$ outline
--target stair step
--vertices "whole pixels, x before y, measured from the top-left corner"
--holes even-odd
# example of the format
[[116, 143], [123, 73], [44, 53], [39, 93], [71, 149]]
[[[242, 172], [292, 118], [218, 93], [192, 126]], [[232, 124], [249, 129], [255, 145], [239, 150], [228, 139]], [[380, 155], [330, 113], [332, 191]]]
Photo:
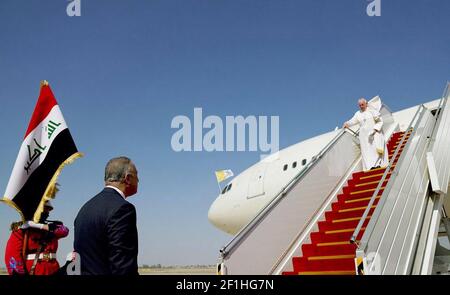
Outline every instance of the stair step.
[[[391, 153], [393, 154], [388, 154], [388, 158], [391, 159], [393, 158], [391, 157], [393, 157], [395, 152]], [[400, 157], [400, 155], [403, 151], [403, 149], [402, 149], [398, 152], [397, 156]], [[398, 161], [398, 160], [399, 159], [395, 160]]]
[[[360, 200], [366, 198], [371, 198], [373, 195], [373, 193], [363, 196], [355, 195], [343, 194], [339, 194], [337, 197], [337, 202], [345, 202], [349, 203], [354, 202], [359, 202], [355, 200]], [[377, 196], [381, 196], [383, 192], [383, 190], [380, 190]]]
[[314, 261], [326, 260], [330, 260], [349, 259], [354, 259], [356, 255], [352, 254], [347, 254], [349, 255], [334, 255], [316, 256], [308, 256], [307, 259], [309, 261]]
[[[351, 218], [339, 219], [330, 220], [328, 221], [334, 223], [332, 224], [344, 223], [350, 221], [358, 221], [362, 218], [360, 217], [355, 217]], [[368, 215], [367, 217], [368, 219], [371, 218], [371, 215]]]
[[353, 176], [354, 178], [359, 177], [369, 176], [375, 174], [381, 173], [385, 171], [386, 169], [386, 167], [382, 167], [374, 169], [367, 171], [362, 171], [353, 173]]
[[[311, 236], [311, 243], [318, 245], [320, 244], [327, 243], [339, 242], [346, 241], [350, 241], [352, 235], [354, 231], [351, 231], [347, 232], [331, 234], [326, 234], [323, 232], [315, 232], [311, 233], [310, 238]], [[360, 230], [362, 231], [358, 234], [357, 240], [361, 239], [362, 235], [364, 234], [364, 230]]]
[[[358, 224], [361, 218], [357, 218], [357, 219], [345, 222], [335, 223], [331, 221], [321, 221], [318, 223], [319, 231], [320, 232], [330, 231], [343, 229], [348, 228], [356, 227]], [[367, 218], [362, 226], [366, 226], [371, 218]]]
[[[397, 140], [396, 138], [396, 142], [399, 143], [402, 139], [403, 136], [399, 136]], [[405, 138], [405, 140], [409, 139], [410, 137], [410, 135], [407, 135]]]
[[335, 270], [333, 271], [308, 271], [298, 272], [298, 275], [356, 275], [356, 271], [354, 270]]
[[407, 143], [407, 141], [403, 142], [401, 145], [399, 144], [401, 143], [397, 142], [389, 147], [388, 149], [391, 150], [395, 150], [399, 145], [403, 148]]
[[[365, 176], [365, 175], [360, 177], [359, 179], [361, 180], [365, 179], [363, 180], [372, 179], [377, 179], [375, 178], [379, 177], [378, 181], [379, 179], [380, 181], [384, 173], [384, 171], [376, 174], [370, 175]], [[388, 172], [388, 176], [390, 176], [392, 173], [393, 172]]]
[[355, 255], [356, 251], [356, 245], [352, 244], [348, 241], [344, 242], [327, 243], [332, 246], [321, 246], [313, 244], [306, 244], [302, 245], [302, 249], [303, 257], [317, 256], [338, 255]]
[[[357, 217], [361, 217], [364, 212], [364, 210], [357, 210], [355, 211], [341, 212], [335, 211], [331, 211], [325, 212], [325, 219], [328, 220], [339, 219], [343, 219]], [[369, 215], [371, 215], [374, 210], [373, 208], [369, 210]]]
[[356, 247], [356, 246], [357, 245], [348, 243], [348, 244], [339, 245], [323, 246], [319, 246], [316, 244], [304, 244], [302, 245], [302, 249], [303, 257], [320, 256], [324, 256], [347, 255], [355, 255]]
[[[389, 154], [393, 154], [398, 147], [399, 146], [397, 143], [396, 145], [388, 146], [388, 152]], [[403, 150], [406, 145], [406, 143], [402, 143], [404, 144], [400, 145], [400, 150]]]
[[[400, 136], [394, 141], [397, 143], [401, 142], [401, 141], [403, 137], [403, 136], [404, 135]], [[405, 137], [405, 141], [409, 139], [410, 137], [410, 135], [406, 135]]]
[[[355, 185], [356, 188], [359, 188], [368, 186], [375, 185], [375, 187], [378, 185], [381, 179], [379, 180], [377, 180], [368, 182], [364, 182], [356, 184]], [[383, 182], [386, 183], [387, 183], [388, 179], [387, 179]]]
[[[336, 202], [332, 204], [332, 210], [335, 211], [342, 212], [342, 210], [346, 210], [351, 209], [364, 207], [364, 209], [367, 207], [372, 197], [371, 195], [370, 197], [366, 197], [357, 199], [352, 199], [342, 202]], [[377, 196], [378, 197], [375, 197], [373, 205], [376, 205], [381, 197]]]
[[[373, 193], [376, 189], [376, 187], [374, 187], [374, 188], [358, 190], [354, 191], [352, 191], [348, 194], [353, 195], [365, 195], [367, 193]], [[379, 189], [381, 190], [385, 188], [386, 187], [384, 186]]]
[[[352, 192], [359, 191], [364, 191], [377, 188], [377, 187], [381, 180], [381, 178], [378, 180], [371, 181], [369, 182], [365, 182], [359, 181], [354, 184], [349, 185], [343, 188], [342, 191], [345, 194], [352, 194]], [[383, 187], [387, 186], [388, 179], [383, 180]]]
[[[373, 196], [369, 197], [367, 197], [356, 199], [348, 199], [342, 202], [345, 204], [352, 204], [366, 201], [370, 201], [370, 198], [371, 200]], [[376, 199], [374, 200], [382, 198], [381, 197], [380, 193], [379, 195], [374, 198]]]
[[311, 271], [329, 271], [344, 270], [356, 272], [355, 271], [354, 257], [343, 259], [338, 259], [316, 260], [311, 261], [304, 257], [300, 257], [298, 258], [294, 258], [293, 261], [294, 271], [302, 272]]
[[[372, 177], [364, 179], [353, 178], [349, 180], [348, 181], [346, 187], [361, 188], [365, 187], [367, 185], [374, 184], [372, 183], [377, 183], [378, 184], [381, 180], [383, 174], [382, 173], [379, 175], [374, 176], [376, 177]], [[390, 174], [388, 174], [385, 180], [386, 181], [388, 181], [390, 177]]]
[[[359, 207], [354, 207], [342, 209], [336, 210], [338, 213], [345, 213], [357, 211], [365, 211], [367, 207], [368, 206], [361, 206]], [[376, 206], [377, 205], [372, 205], [371, 207], [373, 210]]]
[[[375, 188], [367, 190], [361, 191], [360, 191], [357, 193], [352, 193], [354, 194], [347, 192], [348, 193], [343, 193], [338, 195], [338, 200], [346, 199], [344, 200], [351, 199], [358, 199], [372, 196], [376, 189], [377, 188]], [[380, 188], [379, 194], [383, 194], [382, 193], [384, 190], [384, 188], [382, 188], [381, 190]]]

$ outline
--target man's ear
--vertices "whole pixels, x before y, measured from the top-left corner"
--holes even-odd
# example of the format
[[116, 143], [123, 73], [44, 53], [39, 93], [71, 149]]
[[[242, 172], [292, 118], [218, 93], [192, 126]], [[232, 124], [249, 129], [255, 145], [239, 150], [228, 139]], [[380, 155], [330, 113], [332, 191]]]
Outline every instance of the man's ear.
[[130, 184], [131, 182], [130, 178], [131, 180], [131, 178], [130, 174], [126, 174], [125, 177], [124, 181], [126, 184]]

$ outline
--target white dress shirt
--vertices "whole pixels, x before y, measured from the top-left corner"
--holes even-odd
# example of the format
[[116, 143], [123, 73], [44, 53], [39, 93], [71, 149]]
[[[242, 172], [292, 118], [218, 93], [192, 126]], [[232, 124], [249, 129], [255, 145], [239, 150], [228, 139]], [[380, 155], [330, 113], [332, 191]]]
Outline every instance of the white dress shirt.
[[111, 188], [118, 192], [126, 201], [126, 198], [123, 192], [119, 189], [113, 186], [109, 185], [105, 186], [107, 188]]

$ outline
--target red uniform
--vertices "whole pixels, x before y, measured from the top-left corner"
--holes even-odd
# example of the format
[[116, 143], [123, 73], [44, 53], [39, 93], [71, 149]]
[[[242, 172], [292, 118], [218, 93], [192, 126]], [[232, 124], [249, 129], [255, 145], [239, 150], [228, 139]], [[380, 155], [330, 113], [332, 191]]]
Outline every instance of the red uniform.
[[[5, 262], [9, 274], [13, 274], [13, 272], [20, 274], [29, 274], [34, 261], [34, 257], [40, 249], [42, 249], [35, 267], [34, 272], [35, 275], [50, 275], [56, 273], [59, 269], [59, 265], [56, 256], [58, 245], [58, 240], [67, 236], [69, 232], [68, 228], [61, 224], [58, 224], [53, 232], [32, 228], [23, 229], [19, 228], [13, 230], [7, 243], [5, 254]], [[24, 240], [27, 235], [27, 241]], [[24, 267], [26, 264], [26, 270]]]

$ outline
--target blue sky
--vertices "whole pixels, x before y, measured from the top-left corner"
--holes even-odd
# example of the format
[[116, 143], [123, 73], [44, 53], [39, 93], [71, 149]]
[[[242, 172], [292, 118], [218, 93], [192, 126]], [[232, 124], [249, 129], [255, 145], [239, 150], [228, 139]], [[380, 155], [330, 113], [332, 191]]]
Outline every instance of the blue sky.
[[[140, 249], [139, 264], [213, 264], [217, 261], [218, 249], [231, 238], [209, 225], [207, 211], [218, 192], [214, 170], [227, 167], [238, 173], [259, 160], [259, 152], [174, 152], [169, 142], [175, 130], [170, 128], [172, 118], [178, 115], [193, 116], [194, 107], [202, 107], [204, 116], [275, 115], [280, 117], [280, 148], [338, 127], [355, 112], [357, 98], [379, 95], [394, 111], [439, 97], [450, 75], [450, 39], [448, 19], [449, 0], [382, 0], [382, 17], [367, 17], [365, 0], [290, 0], [276, 1], [254, 0], [151, 0], [82, 0], [82, 16], [69, 18], [66, 14], [67, 1], [1, 0], [0, 8], [0, 122], [2, 137], [0, 148], [0, 191], [4, 191], [22, 139], [38, 95], [40, 80], [47, 79], [53, 89], [76, 143], [85, 156], [64, 170], [60, 178], [61, 188], [52, 217], [63, 220], [73, 230], [73, 221], [80, 207], [101, 189], [104, 165], [113, 156], [126, 155], [132, 158], [138, 167], [141, 181], [138, 194], [129, 199], [137, 207]], [[19, 216], [6, 205], [0, 205], [0, 253], [4, 251], [10, 222]], [[60, 259], [72, 249], [73, 234], [60, 242]]]

